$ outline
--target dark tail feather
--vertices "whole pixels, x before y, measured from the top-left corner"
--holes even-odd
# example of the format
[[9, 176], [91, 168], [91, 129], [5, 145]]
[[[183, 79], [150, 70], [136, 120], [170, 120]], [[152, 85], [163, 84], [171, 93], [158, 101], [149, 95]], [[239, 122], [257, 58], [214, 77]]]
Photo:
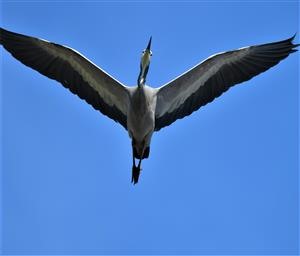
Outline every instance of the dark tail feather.
[[137, 183], [138, 183], [140, 173], [141, 169], [139, 167], [133, 166], [132, 169], [132, 178], [131, 182], [135, 185]]
[[[142, 159], [148, 158], [149, 156], [150, 151], [150, 147], [147, 147], [144, 152], [143, 158]], [[137, 152], [135, 148], [133, 146], [133, 152], [134, 156], [136, 159], [140, 159], [141, 158], [139, 154]]]

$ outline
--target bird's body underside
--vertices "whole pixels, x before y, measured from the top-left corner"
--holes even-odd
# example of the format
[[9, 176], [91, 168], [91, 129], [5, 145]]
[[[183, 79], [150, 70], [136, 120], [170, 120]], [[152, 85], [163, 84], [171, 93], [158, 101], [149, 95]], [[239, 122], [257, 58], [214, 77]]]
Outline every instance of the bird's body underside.
[[151, 88], [147, 86], [137, 87], [133, 89], [130, 98], [130, 102], [127, 120], [127, 129], [131, 138], [137, 143], [135, 144], [140, 144], [144, 143], [149, 147], [151, 136], [155, 127], [155, 89]]
[[[16, 58], [24, 64], [36, 70], [42, 74], [61, 83], [65, 87], [105, 115], [119, 123], [127, 130], [132, 141], [132, 153], [133, 157], [132, 180], [134, 184], [138, 182], [141, 169], [141, 160], [149, 157], [151, 139], [154, 131], [157, 131], [190, 114], [210, 102], [236, 84], [246, 81], [276, 65], [291, 53], [296, 51], [297, 44], [292, 43], [295, 36], [283, 41], [241, 48], [236, 50], [220, 53], [210, 57], [183, 74], [159, 88], [152, 88], [145, 85], [152, 54], [151, 49], [151, 37], [146, 49], [142, 53], [139, 76], [136, 87], [128, 87], [122, 84], [76, 51], [70, 48], [40, 39], [8, 31], [0, 28], [0, 44]], [[135, 158], [139, 161], [136, 167]]]
[[[135, 166], [135, 162], [134, 158], [140, 159], [139, 164], [140, 166], [141, 160], [149, 157], [150, 147], [151, 138], [155, 127], [155, 89], [147, 86], [139, 86], [132, 89], [130, 96], [130, 104], [128, 113], [127, 124], [127, 129], [130, 136], [132, 140], [133, 160], [133, 166]], [[132, 177], [134, 183], [138, 183], [140, 168], [133, 168], [133, 173]]]

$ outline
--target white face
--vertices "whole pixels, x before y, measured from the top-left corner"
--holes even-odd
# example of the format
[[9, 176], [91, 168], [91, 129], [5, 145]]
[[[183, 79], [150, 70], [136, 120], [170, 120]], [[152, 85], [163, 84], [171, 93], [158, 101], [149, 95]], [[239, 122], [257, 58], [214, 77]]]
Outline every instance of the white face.
[[[142, 52], [142, 56], [144, 56], [147, 52], [149, 55], [149, 52], [147, 50], [143, 50]], [[152, 51], [150, 50], [150, 58], [152, 55]]]
[[144, 68], [149, 65], [151, 56], [152, 56], [152, 52], [151, 51], [149, 52], [148, 50], [144, 50], [142, 53], [141, 62], [142, 67]]

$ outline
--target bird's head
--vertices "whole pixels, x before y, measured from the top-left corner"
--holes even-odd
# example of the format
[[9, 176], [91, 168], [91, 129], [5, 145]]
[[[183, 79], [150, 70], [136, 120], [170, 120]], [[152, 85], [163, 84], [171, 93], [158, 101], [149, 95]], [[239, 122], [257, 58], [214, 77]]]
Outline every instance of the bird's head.
[[142, 56], [142, 60], [145, 56], [149, 59], [149, 61], [152, 55], [151, 46], [152, 36], [151, 36], [148, 43], [147, 47], [144, 51], [143, 49]]
[[151, 36], [150, 39], [148, 43], [147, 47], [142, 53], [140, 65], [140, 73], [138, 79], [138, 86], [141, 86], [145, 84], [146, 78], [148, 71], [152, 54], [151, 48], [151, 44], [152, 38]]

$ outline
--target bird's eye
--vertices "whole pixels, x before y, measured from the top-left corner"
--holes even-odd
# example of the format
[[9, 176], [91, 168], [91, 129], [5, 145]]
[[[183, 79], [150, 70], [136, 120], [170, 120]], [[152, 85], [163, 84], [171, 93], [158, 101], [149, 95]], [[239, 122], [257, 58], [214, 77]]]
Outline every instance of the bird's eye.
[[142, 52], [144, 55], [145, 51], [145, 50], [143, 50]]

